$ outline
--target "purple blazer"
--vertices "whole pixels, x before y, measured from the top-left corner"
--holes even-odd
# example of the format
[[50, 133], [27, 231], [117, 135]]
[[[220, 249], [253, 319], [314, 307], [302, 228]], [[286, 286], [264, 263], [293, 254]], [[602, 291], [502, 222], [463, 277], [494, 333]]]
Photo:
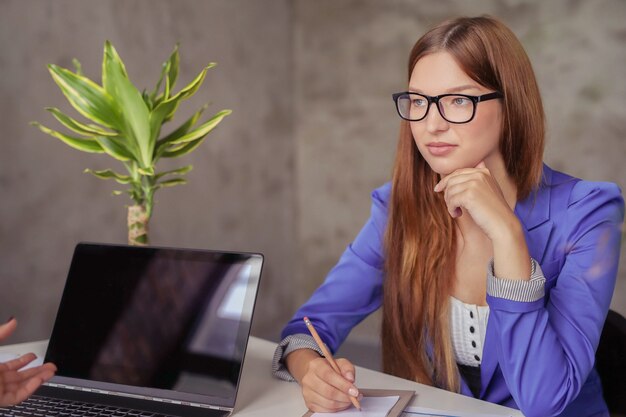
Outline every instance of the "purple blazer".
[[[480, 399], [519, 409], [527, 416], [585, 416], [608, 415], [600, 381], [594, 366], [596, 349], [615, 286], [621, 241], [621, 226], [624, 216], [624, 202], [618, 187], [612, 183], [583, 181], [553, 170], [544, 165], [543, 181], [537, 192], [516, 204], [515, 213], [522, 223], [531, 256], [540, 264], [546, 279], [544, 298], [534, 302], [519, 302], [487, 295], [490, 312], [482, 358]], [[383, 261], [382, 244], [388, 213], [391, 185], [387, 183], [372, 193], [373, 201], [370, 218], [323, 283], [297, 312], [283, 330], [282, 337], [308, 332], [302, 320], [305, 315], [313, 321], [319, 334], [334, 353], [354, 326], [382, 305]], [[467, 384], [461, 379], [461, 394], [472, 396]]]

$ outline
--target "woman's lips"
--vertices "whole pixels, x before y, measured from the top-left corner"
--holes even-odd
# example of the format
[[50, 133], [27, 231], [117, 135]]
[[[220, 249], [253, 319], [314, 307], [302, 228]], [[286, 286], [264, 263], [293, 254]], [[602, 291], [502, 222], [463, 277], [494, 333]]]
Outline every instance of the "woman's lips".
[[434, 142], [426, 145], [431, 155], [436, 156], [444, 156], [448, 154], [454, 150], [458, 146], [456, 145], [440, 142]]

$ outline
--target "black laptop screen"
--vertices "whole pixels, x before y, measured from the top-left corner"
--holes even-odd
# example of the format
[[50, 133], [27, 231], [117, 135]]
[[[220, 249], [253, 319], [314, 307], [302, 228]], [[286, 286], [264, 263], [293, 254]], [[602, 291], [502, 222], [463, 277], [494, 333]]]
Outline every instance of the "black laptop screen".
[[262, 255], [255, 254], [109, 245], [79, 244], [75, 251], [45, 359], [58, 365], [56, 381], [71, 381], [80, 385], [150, 396], [157, 394], [176, 400], [201, 402], [205, 401], [233, 407], [261, 271]]

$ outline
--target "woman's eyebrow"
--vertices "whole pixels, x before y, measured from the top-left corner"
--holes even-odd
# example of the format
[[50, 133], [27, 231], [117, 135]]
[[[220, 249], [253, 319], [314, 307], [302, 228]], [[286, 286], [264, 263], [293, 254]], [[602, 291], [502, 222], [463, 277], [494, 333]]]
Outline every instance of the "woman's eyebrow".
[[[475, 85], [461, 85], [459, 86], [451, 87], [451, 88], [444, 90], [441, 94], [460, 93], [469, 90], [479, 90], [477, 89], [481, 88]], [[420, 89], [415, 87], [409, 86], [409, 92], [412, 92], [420, 94], [424, 94], [423, 90]]]

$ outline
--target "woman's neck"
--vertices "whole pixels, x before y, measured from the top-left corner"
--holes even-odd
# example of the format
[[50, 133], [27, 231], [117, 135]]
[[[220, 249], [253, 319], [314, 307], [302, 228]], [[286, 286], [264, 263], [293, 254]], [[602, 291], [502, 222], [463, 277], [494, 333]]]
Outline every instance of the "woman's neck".
[[517, 200], [517, 187], [513, 179], [509, 175], [507, 171], [502, 157], [498, 155], [498, 157], [485, 162], [492, 176], [498, 184], [509, 207], [514, 210]]

